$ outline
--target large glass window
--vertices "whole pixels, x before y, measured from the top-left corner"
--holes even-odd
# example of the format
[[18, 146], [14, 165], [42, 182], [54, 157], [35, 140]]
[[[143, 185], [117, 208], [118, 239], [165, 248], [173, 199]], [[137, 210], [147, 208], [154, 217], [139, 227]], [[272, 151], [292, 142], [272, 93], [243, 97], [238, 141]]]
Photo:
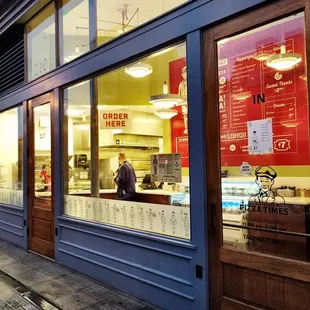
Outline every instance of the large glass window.
[[97, 27], [98, 45], [106, 42], [158, 16], [187, 1], [188, 0], [131, 0], [127, 1], [117, 0], [108, 1], [104, 0], [97, 0]]
[[89, 0], [68, 1], [70, 0], [61, 0], [59, 4], [60, 6], [59, 12], [60, 44], [60, 64], [63, 64], [69, 62], [78, 57], [86, 52], [90, 49], [89, 36]]
[[[92, 80], [83, 82], [65, 90], [65, 112], [64, 132], [68, 133], [65, 139], [65, 167], [68, 167], [68, 175], [65, 181], [65, 214], [95, 221], [186, 239], [190, 239], [189, 155], [188, 148], [187, 93], [186, 43], [184, 43], [158, 52], [145, 58]], [[90, 144], [90, 105], [97, 106], [98, 115], [98, 124], [92, 124], [92, 129], [98, 125], [98, 145]], [[99, 154], [97, 175], [91, 175], [90, 155], [95, 148]], [[97, 191], [91, 193], [92, 182], [98, 182]]]
[[28, 81], [35, 79], [44, 74], [52, 70], [56, 67], [55, 39], [55, 13], [54, 4], [52, 3], [35, 17], [26, 25], [27, 41], [27, 63]]
[[21, 207], [23, 207], [23, 112], [22, 107], [19, 107], [0, 113], [0, 142], [4, 149], [0, 153], [0, 204], [3, 203]]
[[300, 13], [253, 30], [218, 42], [219, 104], [222, 175], [223, 238], [224, 246], [300, 260], [309, 261], [310, 224], [309, 219], [310, 193], [309, 113], [306, 66], [304, 13]]

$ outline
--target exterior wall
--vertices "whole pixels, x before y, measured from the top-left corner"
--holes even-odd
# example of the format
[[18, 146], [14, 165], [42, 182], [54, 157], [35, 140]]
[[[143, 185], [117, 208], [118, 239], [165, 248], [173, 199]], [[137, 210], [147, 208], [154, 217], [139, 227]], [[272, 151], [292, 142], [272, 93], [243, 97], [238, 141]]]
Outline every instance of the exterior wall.
[[[62, 86], [74, 83], [88, 75], [102, 72], [144, 53], [146, 54], [166, 44], [186, 38], [187, 42], [188, 80], [189, 101], [196, 103], [189, 106], [190, 135], [189, 139], [191, 158], [191, 189], [192, 221], [191, 244], [173, 239], [77, 220], [62, 215], [63, 196], [62, 191], [62, 170], [57, 168], [54, 175], [55, 185], [55, 225], [58, 230], [55, 247], [56, 261], [120, 289], [167, 309], [208, 309], [208, 267], [205, 206], [206, 202], [206, 175], [204, 150], [204, 96], [203, 92], [201, 29], [224, 18], [264, 2], [266, 0], [196, 0], [133, 31], [127, 35], [98, 48], [73, 62], [61, 67], [5, 96], [0, 99], [0, 111], [54, 89], [56, 119], [54, 141], [55, 154], [54, 165], [62, 168], [61, 111]], [[14, 212], [9, 214], [0, 207], [0, 237], [25, 247], [27, 237], [22, 228], [26, 214]], [[202, 279], [196, 277], [196, 265], [203, 266]], [[5, 228], [9, 228], [14, 234], [1, 229], [2, 221]]]
[[20, 208], [6, 205], [0, 204], [0, 237], [5, 240], [21, 247], [26, 248], [26, 243], [25, 245], [26, 238], [26, 234], [24, 226], [24, 210]]

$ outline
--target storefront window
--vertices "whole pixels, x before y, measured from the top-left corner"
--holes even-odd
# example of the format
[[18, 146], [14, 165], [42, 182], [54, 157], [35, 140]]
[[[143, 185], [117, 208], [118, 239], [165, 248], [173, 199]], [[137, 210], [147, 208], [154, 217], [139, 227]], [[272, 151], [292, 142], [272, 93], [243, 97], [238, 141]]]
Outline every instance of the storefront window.
[[[2, 203], [20, 207], [23, 207], [23, 133], [23, 114], [22, 107], [19, 107], [0, 113], [0, 140], [1, 144], [6, 149], [0, 152], [0, 204]], [[8, 132], [8, 127], [9, 129], [9, 135]]]
[[60, 3], [59, 15], [60, 35], [60, 63], [63, 64], [71, 61], [80, 56], [86, 52], [90, 50], [89, 37], [89, 0], [82, 0], [77, 1], [61, 0]]
[[[88, 81], [65, 90], [65, 111], [73, 109], [84, 112], [80, 115], [67, 113], [67, 121], [64, 125], [64, 131], [68, 132], [67, 141], [69, 168], [73, 172], [67, 182], [68, 188], [65, 198], [65, 214], [114, 225], [177, 237], [190, 240], [189, 156], [188, 147], [187, 93], [186, 47], [185, 43], [163, 50], [148, 57], [99, 77], [89, 82]], [[78, 167], [80, 156], [87, 161], [93, 147], [98, 147], [99, 158], [98, 165], [99, 196], [89, 199], [92, 175], [85, 173], [85, 179], [81, 180], [80, 174], [86, 169]], [[98, 106], [98, 146], [90, 145], [90, 130], [89, 102]], [[70, 163], [71, 155], [78, 158]], [[85, 130], [82, 130], [75, 125], [84, 126]], [[91, 82], [96, 86], [90, 89]], [[73, 144], [70, 150], [71, 140]]]
[[188, 0], [160, 0], [162, 1], [154, 0], [130, 0], [126, 1], [118, 0], [97, 0], [97, 26], [98, 46], [120, 35], [125, 33], [134, 28], [186, 2]]
[[56, 67], [55, 48], [55, 13], [54, 4], [51, 4], [45, 9], [35, 17], [26, 25], [27, 41], [27, 63], [28, 81], [35, 79], [44, 74], [52, 70]]
[[309, 123], [306, 64], [304, 13], [300, 13], [253, 30], [218, 42], [219, 103], [222, 176], [223, 240], [224, 246], [305, 261], [309, 260], [309, 232], [310, 182]]

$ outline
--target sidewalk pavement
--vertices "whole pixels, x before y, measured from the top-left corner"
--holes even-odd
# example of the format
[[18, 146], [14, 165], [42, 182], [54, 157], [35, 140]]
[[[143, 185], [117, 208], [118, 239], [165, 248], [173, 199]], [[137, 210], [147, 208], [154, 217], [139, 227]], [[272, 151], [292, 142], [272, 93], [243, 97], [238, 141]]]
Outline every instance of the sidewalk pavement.
[[80, 274], [72, 270], [68, 269], [42, 257], [15, 246], [0, 239], [0, 310], [36, 310], [40, 309], [49, 310], [153, 310], [160, 310], [160, 309], [129, 295]]

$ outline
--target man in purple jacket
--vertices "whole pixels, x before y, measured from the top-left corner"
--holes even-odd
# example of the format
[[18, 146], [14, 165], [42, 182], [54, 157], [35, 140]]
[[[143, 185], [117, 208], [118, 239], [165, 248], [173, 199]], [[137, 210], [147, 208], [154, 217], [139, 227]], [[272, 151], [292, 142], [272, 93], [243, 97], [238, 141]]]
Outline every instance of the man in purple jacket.
[[134, 200], [135, 192], [136, 175], [133, 166], [126, 159], [126, 155], [123, 153], [119, 153], [119, 157], [120, 167], [118, 168], [118, 172], [116, 177], [114, 180], [118, 186], [117, 193], [118, 198], [124, 200]]

